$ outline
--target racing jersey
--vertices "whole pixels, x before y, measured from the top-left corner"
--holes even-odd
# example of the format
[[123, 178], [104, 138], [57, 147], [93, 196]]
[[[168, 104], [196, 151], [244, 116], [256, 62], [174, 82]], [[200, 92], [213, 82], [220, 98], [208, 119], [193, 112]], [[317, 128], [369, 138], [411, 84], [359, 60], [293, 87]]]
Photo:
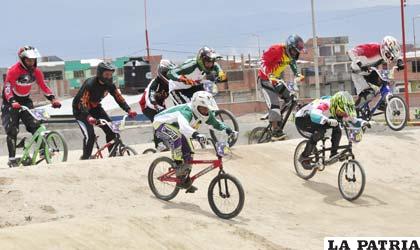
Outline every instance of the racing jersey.
[[[301, 108], [296, 114], [295, 117], [302, 117], [309, 116], [312, 122], [314, 123], [323, 125], [327, 123], [328, 119], [329, 119], [334, 116], [330, 113], [330, 104], [331, 96], [324, 96], [319, 99], [316, 99], [310, 103]], [[351, 123], [356, 127], [360, 127], [363, 121], [362, 119], [354, 117], [350, 117], [352, 118], [344, 118], [345, 121], [347, 121]]]
[[282, 44], [276, 44], [272, 46], [266, 51], [265, 51], [261, 57], [261, 65], [258, 74], [260, 79], [265, 80], [277, 79], [281, 77], [281, 74], [289, 64], [295, 76], [299, 75], [297, 68], [296, 60], [293, 59], [287, 55], [286, 50], [286, 46]]
[[73, 100], [72, 106], [74, 111], [78, 111], [85, 115], [89, 115], [89, 110], [98, 107], [103, 98], [109, 93], [112, 95], [115, 100], [124, 111], [128, 112], [130, 108], [121, 94], [114, 84], [110, 83], [100, 84], [97, 77], [91, 77], [86, 80], [76, 95]]
[[40, 69], [36, 68], [32, 71], [28, 71], [28, 70], [22, 67], [20, 63], [15, 63], [7, 72], [3, 93], [3, 97], [8, 103], [14, 96], [23, 97], [29, 97], [31, 89], [33, 84], [36, 82], [49, 101], [50, 99], [51, 101], [54, 97], [50, 88], [45, 84], [44, 79], [43, 73]]
[[[201, 126], [201, 120], [197, 119], [194, 115], [192, 110], [191, 103], [174, 106], [162, 112], [157, 114], [154, 118], [153, 127], [158, 128], [162, 123], [170, 124], [178, 128], [181, 133], [187, 138], [191, 138], [193, 133]], [[218, 130], [224, 130], [229, 127], [223, 123], [216, 119], [213, 111], [209, 111], [209, 117], [205, 124], [207, 124]]]

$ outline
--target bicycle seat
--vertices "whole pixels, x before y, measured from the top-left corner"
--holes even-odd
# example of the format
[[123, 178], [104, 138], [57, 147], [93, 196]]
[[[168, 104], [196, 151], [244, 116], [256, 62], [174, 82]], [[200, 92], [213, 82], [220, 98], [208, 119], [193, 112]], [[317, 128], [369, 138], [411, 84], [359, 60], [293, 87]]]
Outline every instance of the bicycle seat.
[[268, 112], [267, 114], [263, 115], [265, 116], [260, 117], [260, 120], [267, 120], [269, 116]]

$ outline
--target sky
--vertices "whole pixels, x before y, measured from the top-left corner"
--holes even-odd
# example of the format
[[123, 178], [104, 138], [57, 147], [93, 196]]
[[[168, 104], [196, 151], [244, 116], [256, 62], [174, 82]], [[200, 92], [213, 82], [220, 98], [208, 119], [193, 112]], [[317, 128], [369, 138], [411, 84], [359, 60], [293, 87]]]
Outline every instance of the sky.
[[[102, 40], [107, 56], [115, 57], [145, 55], [145, 44], [144, 1], [140, 0], [59, 0], [21, 0], [17, 1], [3, 0], [0, 17], [2, 35], [0, 39], [0, 67], [8, 67], [16, 61], [18, 48], [24, 45], [32, 45], [38, 48], [42, 55], [55, 55], [66, 60], [75, 60], [102, 57]], [[177, 61], [190, 57], [204, 44], [213, 47], [222, 55], [238, 55], [242, 53], [258, 54], [258, 39], [261, 51], [271, 44], [281, 42], [291, 33], [297, 33], [306, 40], [312, 36], [311, 15], [311, 0], [305, 0], [210, 0], [147, 0], [147, 16], [152, 54], [162, 54], [166, 58]], [[400, 0], [314, 0], [317, 31], [318, 36], [350, 35], [350, 45], [368, 41], [379, 41], [384, 35], [391, 34], [401, 39]], [[413, 41], [412, 17], [420, 14], [420, 0], [407, 0], [406, 35], [408, 43]], [[420, 19], [418, 17], [416, 30], [420, 41]]]

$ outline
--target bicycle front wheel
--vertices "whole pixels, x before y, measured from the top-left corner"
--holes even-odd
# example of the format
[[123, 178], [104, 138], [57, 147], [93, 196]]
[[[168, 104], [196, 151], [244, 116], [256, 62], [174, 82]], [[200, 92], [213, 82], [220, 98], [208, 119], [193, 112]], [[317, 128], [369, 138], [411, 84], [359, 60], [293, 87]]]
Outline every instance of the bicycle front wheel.
[[47, 143], [44, 148], [45, 152], [49, 151], [49, 155], [45, 153], [45, 157], [48, 164], [53, 163], [63, 162], [67, 161], [68, 153], [68, 147], [66, 142], [63, 137], [59, 132], [53, 131], [49, 133], [48, 133], [45, 138]]
[[267, 127], [255, 127], [250, 133], [248, 139], [248, 144], [257, 144], [269, 142], [271, 139], [271, 133]]
[[[222, 109], [215, 111], [215, 118], [222, 122], [235, 131], [239, 132], [239, 128], [238, 123], [235, 117], [230, 111]], [[239, 135], [235, 136], [236, 137], [229, 138], [224, 131], [215, 131], [214, 129], [210, 129], [210, 134], [212, 139], [216, 142], [224, 141], [228, 143], [229, 147], [232, 147], [237, 142]]]
[[219, 217], [223, 219], [230, 219], [237, 216], [241, 211], [243, 207], [245, 199], [244, 191], [242, 186], [238, 179], [228, 174], [220, 174], [211, 181], [208, 190], [208, 200], [211, 208], [214, 213]]
[[405, 102], [401, 97], [397, 96], [392, 96], [389, 100], [386, 106], [385, 115], [386, 122], [389, 127], [393, 130], [398, 131], [403, 129], [407, 123], [409, 117], [409, 113]]
[[174, 168], [175, 168], [175, 164], [173, 160], [167, 157], [159, 157], [153, 161], [149, 168], [148, 175], [148, 183], [151, 190], [154, 195], [158, 198], [163, 200], [168, 201], [174, 198], [178, 193], [180, 188], [176, 187], [176, 182], [164, 181], [157, 179], [170, 171], [173, 173], [167, 177], [176, 178]]
[[341, 167], [338, 176], [338, 184], [340, 192], [344, 199], [351, 201], [356, 200], [363, 193], [365, 185], [366, 179], [364, 170], [359, 162], [354, 160], [349, 161], [344, 163]]
[[119, 152], [120, 156], [131, 156], [139, 154], [136, 151], [136, 150], [129, 146], [122, 146], [119, 148]]

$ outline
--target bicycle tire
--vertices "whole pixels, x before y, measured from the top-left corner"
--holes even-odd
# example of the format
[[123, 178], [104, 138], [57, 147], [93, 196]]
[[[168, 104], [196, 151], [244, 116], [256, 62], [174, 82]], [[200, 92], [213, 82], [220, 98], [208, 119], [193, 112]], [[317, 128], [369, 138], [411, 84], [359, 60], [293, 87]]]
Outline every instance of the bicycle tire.
[[[339, 190], [344, 199], [351, 201], [355, 200], [360, 197], [363, 192], [365, 187], [366, 179], [365, 173], [363, 168], [359, 162], [355, 160], [350, 160], [347, 162], [343, 163], [339, 171], [338, 178], [338, 184]], [[360, 171], [361, 184], [360, 187], [354, 195], [350, 195], [348, 194], [344, 191], [343, 182], [343, 174], [345, 174], [345, 181], [349, 179], [347, 173], [348, 175], [347, 171], [349, 170], [349, 164], [353, 164], [353, 174], [352, 178], [357, 179], [354, 175], [355, 170], [354, 166], [358, 166], [357, 167]], [[352, 182], [354, 182], [353, 179]]]
[[304, 169], [302, 165], [298, 160], [300, 156], [304, 150], [306, 143], [310, 140], [303, 140], [305, 141], [301, 141], [297, 146], [294, 153], [294, 167], [297, 175], [301, 178], [305, 180], [309, 180], [310, 179], [316, 174], [317, 170], [317, 168], [315, 167], [310, 170]]
[[[149, 187], [154, 195], [158, 198], [163, 200], [168, 201], [176, 197], [180, 189], [173, 183], [174, 184], [173, 188], [170, 188], [171, 191], [167, 194], [166, 195], [161, 193], [157, 188], [155, 184], [159, 182], [163, 183], [156, 178], [154, 178], [154, 173], [159, 163], [164, 162], [168, 163], [172, 168], [176, 167], [174, 162], [171, 158], [163, 156], [156, 159], [152, 162], [149, 168], [148, 175], [148, 181]], [[160, 172], [157, 176], [159, 176], [165, 173], [163, 170], [161, 174]]]
[[138, 154], [136, 150], [129, 146], [124, 145], [119, 148], [119, 155], [122, 156], [127, 156], [138, 155]]
[[[50, 131], [45, 137], [46, 145], [44, 145], [44, 151], [45, 153], [48, 149], [49, 155], [45, 154], [45, 158], [47, 163], [49, 164], [57, 162], [66, 162], [68, 157], [68, 146], [62, 134], [56, 131]], [[58, 152], [62, 152], [63, 156], [57, 161], [53, 161], [52, 155]], [[61, 144], [62, 148], [58, 149], [59, 144]]]
[[144, 154], [152, 154], [157, 153], [157, 150], [153, 148], [149, 148], [145, 150], [141, 153]]
[[248, 139], [248, 144], [256, 144], [265, 143], [271, 141], [271, 133], [267, 127], [255, 127], [250, 133]]
[[[231, 129], [235, 131], [239, 132], [239, 125], [234, 115], [229, 111], [224, 109], [220, 109], [220, 110], [215, 111], [215, 117], [219, 120], [225, 123], [225, 121], [229, 120], [229, 123], [226, 125], [232, 125]], [[218, 136], [214, 130], [215, 129], [210, 129], [210, 135], [211, 137], [215, 142], [222, 141], [220, 137], [221, 137], [220, 132]], [[238, 135], [234, 137], [227, 140], [229, 147], [233, 147], [237, 141], [239, 136], [238, 132]]]
[[[389, 100], [386, 106], [385, 112], [385, 119], [387, 124], [389, 128], [395, 131], [399, 131], [403, 129], [406, 125], [409, 118], [409, 114], [407, 106], [405, 102], [401, 97], [397, 96], [392, 96]], [[399, 102], [403, 106], [400, 108], [402, 108], [404, 112], [404, 116], [402, 120], [402, 122], [395, 126], [392, 120], [390, 120], [394, 117], [390, 116], [395, 111], [391, 110], [392, 105], [395, 101], [395, 103]]]
[[[208, 190], [208, 198], [209, 204], [213, 212], [219, 217], [223, 219], [230, 219], [236, 217], [242, 210], [244, 205], [245, 197], [244, 191], [242, 186], [238, 179], [228, 174], [219, 174], [211, 181]], [[230, 212], [224, 212], [219, 208], [214, 199], [215, 191], [216, 188], [219, 187], [218, 194], [224, 199], [231, 197], [222, 197], [227, 194], [222, 192], [223, 186], [225, 186], [225, 190], [229, 191], [229, 187], [227, 184], [227, 180], [231, 181], [237, 189], [238, 195], [239, 195], [238, 202], [235, 208]]]

